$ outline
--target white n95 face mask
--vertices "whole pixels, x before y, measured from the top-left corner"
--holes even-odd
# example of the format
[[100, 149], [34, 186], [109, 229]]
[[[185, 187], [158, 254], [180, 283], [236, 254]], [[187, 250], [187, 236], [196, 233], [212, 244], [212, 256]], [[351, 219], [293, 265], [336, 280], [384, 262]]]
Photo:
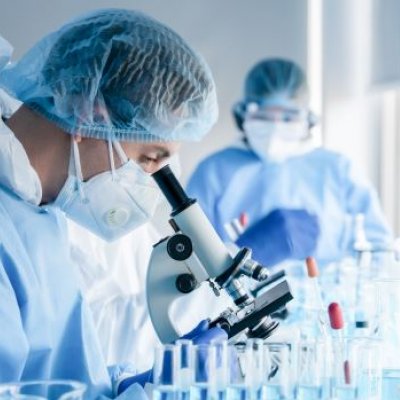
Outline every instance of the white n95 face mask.
[[308, 124], [306, 120], [291, 122], [287, 122], [275, 121], [277, 122], [253, 119], [249, 119], [244, 122], [243, 127], [250, 146], [259, 157], [268, 161], [282, 162], [289, 158], [303, 154], [313, 149], [314, 145], [308, 131]]
[[[109, 153], [111, 170], [99, 174], [83, 183], [78, 146], [76, 142], [72, 140], [69, 175], [54, 204], [63, 210], [69, 218], [91, 231], [105, 240], [110, 241], [117, 239], [133, 230], [149, 220], [154, 215], [160, 194], [159, 189], [149, 174], [145, 173], [140, 166], [133, 161], [128, 159], [118, 142], [109, 142]], [[114, 147], [121, 160], [123, 165], [115, 170], [112, 147]]]

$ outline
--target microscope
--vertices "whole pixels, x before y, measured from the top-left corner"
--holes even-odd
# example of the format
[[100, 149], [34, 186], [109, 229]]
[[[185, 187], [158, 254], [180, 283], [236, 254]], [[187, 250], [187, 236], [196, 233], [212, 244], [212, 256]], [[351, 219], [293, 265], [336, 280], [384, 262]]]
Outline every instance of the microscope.
[[[280, 324], [269, 316], [285, 306], [293, 298], [286, 279], [276, 281], [258, 297], [254, 297], [251, 291], [243, 283], [241, 278], [244, 276], [261, 283], [269, 278], [268, 270], [251, 258], [251, 250], [246, 248], [239, 249], [235, 255], [231, 255], [195, 199], [189, 198], [168, 165], [152, 175], [172, 209], [170, 224], [174, 230], [174, 234], [163, 239], [154, 245], [147, 274], [146, 287], [147, 302], [151, 320], [160, 339], [164, 344], [175, 341], [179, 336], [170, 318], [171, 305], [179, 298], [195, 291], [202, 285], [208, 284], [215, 296], [219, 297], [222, 291], [226, 291], [233, 303], [210, 323], [210, 327], [218, 326], [225, 330], [231, 340], [243, 334], [250, 338], [268, 338]], [[196, 310], [187, 310], [192, 313]]]

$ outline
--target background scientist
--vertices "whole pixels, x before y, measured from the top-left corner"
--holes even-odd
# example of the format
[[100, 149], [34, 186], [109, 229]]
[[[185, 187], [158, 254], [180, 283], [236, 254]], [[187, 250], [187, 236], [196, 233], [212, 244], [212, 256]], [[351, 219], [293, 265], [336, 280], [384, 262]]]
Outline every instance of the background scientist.
[[[355, 215], [364, 214], [364, 227], [368, 241], [373, 245], [380, 247], [390, 244], [392, 238], [375, 190], [368, 182], [357, 174], [348, 158], [333, 151], [315, 145], [311, 129], [317, 119], [308, 107], [308, 92], [305, 74], [295, 62], [283, 59], [264, 59], [251, 68], [245, 79], [243, 99], [234, 106], [233, 114], [242, 138], [230, 146], [211, 155], [201, 162], [190, 179], [187, 191], [197, 199], [220, 235], [228, 241], [225, 225], [245, 213], [248, 219], [246, 230], [236, 241], [237, 245], [252, 247], [255, 258], [267, 265], [273, 265], [286, 259], [301, 259], [313, 253], [321, 265], [340, 260], [352, 252], [355, 240]], [[277, 244], [264, 238], [284, 236], [287, 240]]]

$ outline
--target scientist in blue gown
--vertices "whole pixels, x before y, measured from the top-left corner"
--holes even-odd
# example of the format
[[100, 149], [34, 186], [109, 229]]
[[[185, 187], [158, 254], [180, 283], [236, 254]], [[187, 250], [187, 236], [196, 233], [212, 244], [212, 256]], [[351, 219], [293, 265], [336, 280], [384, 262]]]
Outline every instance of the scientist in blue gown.
[[374, 246], [386, 246], [391, 240], [391, 234], [381, 209], [377, 194], [371, 185], [356, 173], [350, 161], [339, 153], [315, 146], [311, 129], [317, 120], [308, 107], [308, 94], [305, 75], [299, 66], [292, 61], [281, 59], [265, 59], [256, 64], [248, 73], [244, 85], [244, 98], [232, 110], [242, 138], [230, 146], [209, 156], [199, 164], [188, 184], [188, 192], [197, 199], [218, 232], [225, 240], [229, 240], [225, 226], [245, 213], [248, 219], [248, 224], [243, 234], [235, 239], [238, 245], [252, 247], [254, 257], [269, 266], [288, 259], [300, 259], [312, 254], [323, 264], [338, 260], [352, 252], [355, 240], [354, 221], [357, 214], [363, 214], [366, 238]]
[[[44, 38], [14, 64], [7, 64], [12, 49], [4, 40], [0, 41], [0, 269], [0, 382], [40, 379], [74, 379], [88, 383], [88, 397], [113, 396], [127, 388], [121, 396], [137, 399], [146, 397], [141, 386], [150, 378], [151, 372], [136, 376], [120, 367], [115, 374], [108, 371], [102, 355], [90, 312], [79, 291], [74, 266], [70, 258], [66, 222], [67, 216], [106, 240], [114, 240], [135, 229], [151, 217], [158, 202], [159, 192], [149, 173], [158, 169], [177, 150], [180, 141], [201, 139], [215, 122], [217, 115], [215, 87], [207, 65], [176, 33], [157, 21], [139, 12], [117, 9], [95, 11], [74, 20]], [[208, 342], [211, 338], [225, 337], [224, 332], [218, 328], [207, 330], [207, 323], [203, 322], [188, 336], [196, 341]]]

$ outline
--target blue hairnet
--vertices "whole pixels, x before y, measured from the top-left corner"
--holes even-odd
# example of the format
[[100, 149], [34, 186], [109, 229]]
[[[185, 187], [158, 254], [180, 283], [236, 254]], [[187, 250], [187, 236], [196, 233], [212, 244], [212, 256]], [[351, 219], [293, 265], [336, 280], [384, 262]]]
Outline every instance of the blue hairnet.
[[7, 66], [0, 73], [0, 86], [27, 106], [52, 121], [68, 133], [99, 139], [148, 142], [163, 141], [198, 140], [204, 136], [216, 120], [218, 112], [214, 82], [208, 67], [201, 57], [191, 49], [181, 37], [169, 28], [149, 16], [136, 11], [120, 9], [106, 9], [93, 12], [72, 21], [42, 39], [15, 64]]
[[278, 105], [282, 105], [294, 98], [302, 97], [306, 91], [306, 80], [305, 75], [301, 68], [294, 62], [282, 59], [266, 59], [256, 64], [248, 73], [245, 80], [244, 91], [244, 95], [246, 103], [254, 102], [263, 105]]
[[303, 71], [297, 64], [292, 61], [276, 58], [262, 60], [251, 68], [246, 77], [244, 87], [244, 99], [233, 106], [233, 114], [239, 129], [242, 129], [243, 120], [247, 105], [254, 102], [260, 106], [269, 106], [292, 107], [307, 106], [307, 84], [305, 75]]

